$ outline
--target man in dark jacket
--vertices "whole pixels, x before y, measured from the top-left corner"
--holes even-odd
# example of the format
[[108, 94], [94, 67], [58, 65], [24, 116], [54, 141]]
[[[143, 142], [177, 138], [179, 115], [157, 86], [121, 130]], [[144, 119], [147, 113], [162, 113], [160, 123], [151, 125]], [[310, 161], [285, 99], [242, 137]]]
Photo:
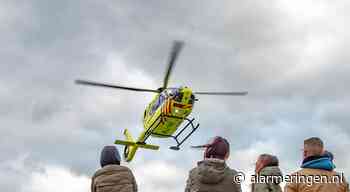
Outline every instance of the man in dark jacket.
[[105, 146], [101, 153], [100, 163], [102, 168], [96, 171], [96, 172], [92, 178], [91, 188], [91, 192], [137, 192], [137, 185], [134, 177], [130, 169], [126, 167], [120, 165], [120, 161], [121, 159], [118, 151], [115, 146]]
[[236, 174], [237, 176], [237, 171], [231, 169], [227, 166], [226, 161], [229, 156], [229, 144], [227, 140], [221, 137], [215, 137], [213, 141], [209, 144], [196, 147], [201, 147], [205, 148], [204, 158], [205, 159], [197, 163], [197, 167], [191, 170], [189, 176], [185, 190], [185, 192], [241, 192], [241, 185], [238, 183], [234, 183]]

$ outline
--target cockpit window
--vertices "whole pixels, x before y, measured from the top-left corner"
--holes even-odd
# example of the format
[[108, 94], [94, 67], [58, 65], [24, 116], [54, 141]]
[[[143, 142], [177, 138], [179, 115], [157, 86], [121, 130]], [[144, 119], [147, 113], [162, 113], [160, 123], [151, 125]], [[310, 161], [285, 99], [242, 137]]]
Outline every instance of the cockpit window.
[[176, 96], [179, 92], [179, 90], [174, 88], [170, 88], [172, 89], [167, 89], [167, 90], [166, 92], [168, 96], [172, 97]]
[[174, 100], [178, 102], [181, 102], [183, 97], [183, 93], [181, 92], [176, 92], [178, 93], [174, 96]]
[[155, 102], [150, 111], [150, 115], [154, 114], [154, 113], [158, 108], [161, 104], [162, 105], [165, 100], [165, 98], [163, 94], [160, 94], [158, 98]]
[[168, 89], [166, 93], [169, 97], [172, 97], [175, 101], [180, 102], [181, 102], [183, 98], [183, 95], [182, 91], [181, 93], [179, 89], [175, 88], [170, 88], [172, 89]]

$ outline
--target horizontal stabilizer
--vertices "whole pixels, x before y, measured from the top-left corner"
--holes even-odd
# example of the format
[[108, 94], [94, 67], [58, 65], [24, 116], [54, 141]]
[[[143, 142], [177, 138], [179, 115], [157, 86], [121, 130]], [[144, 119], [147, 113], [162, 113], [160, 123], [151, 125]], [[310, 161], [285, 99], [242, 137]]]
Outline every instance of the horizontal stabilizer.
[[137, 143], [138, 147], [146, 149], [154, 150], [158, 150], [159, 148], [159, 146], [147, 144], [140, 144], [142, 145], [138, 144]]
[[159, 146], [147, 144], [142, 144], [130, 141], [116, 140], [115, 143], [116, 144], [120, 145], [133, 146], [140, 148], [148, 149], [153, 150], [158, 150], [159, 148]]
[[130, 141], [117, 140], [116, 139], [115, 144], [119, 145], [132, 146], [133, 146], [137, 143]]

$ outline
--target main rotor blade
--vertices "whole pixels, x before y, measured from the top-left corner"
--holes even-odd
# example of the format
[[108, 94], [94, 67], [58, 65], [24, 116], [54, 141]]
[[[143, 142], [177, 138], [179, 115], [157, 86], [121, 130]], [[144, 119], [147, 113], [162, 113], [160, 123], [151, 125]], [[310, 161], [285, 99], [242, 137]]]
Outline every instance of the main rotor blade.
[[173, 44], [173, 46], [170, 54], [169, 61], [166, 71], [164, 79], [162, 88], [165, 89], [167, 88], [170, 75], [173, 69], [173, 67], [178, 56], [184, 44], [182, 41], [175, 41]]
[[232, 96], [244, 96], [248, 94], [248, 92], [194, 92], [194, 94], [201, 95], [217, 95]]
[[134, 91], [143, 92], [152, 92], [159, 93], [159, 91], [158, 90], [148, 89], [138, 88], [122, 86], [108, 84], [95, 82], [91, 81], [80, 80], [76, 80], [75, 83], [83, 85], [87, 85], [94, 86], [103, 87], [119, 89]]

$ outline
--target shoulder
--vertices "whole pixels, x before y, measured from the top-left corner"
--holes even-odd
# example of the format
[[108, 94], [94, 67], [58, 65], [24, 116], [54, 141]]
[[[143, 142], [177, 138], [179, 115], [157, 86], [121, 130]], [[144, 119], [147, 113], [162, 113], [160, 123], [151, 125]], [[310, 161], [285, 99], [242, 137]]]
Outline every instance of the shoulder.
[[238, 171], [235, 169], [233, 169], [229, 168], [230, 172], [235, 175], [237, 175], [237, 174], [241, 172], [239, 171]]
[[123, 166], [118, 165], [120, 166], [117, 168], [117, 171], [121, 172], [128, 175], [133, 176], [133, 172], [132, 171], [129, 167]]
[[330, 176], [334, 176], [338, 175], [338, 173], [334, 171], [332, 171], [324, 170], [320, 169], [304, 168], [297, 172], [298, 175], [317, 175]]
[[195, 176], [198, 172], [198, 167], [196, 167], [192, 168], [189, 172], [189, 177], [191, 177]]
[[300, 175], [305, 175], [304, 170], [300, 169], [302, 170], [299, 170], [288, 175], [286, 175], [285, 180], [286, 184], [285, 187], [285, 191], [295, 191], [297, 189], [298, 183], [295, 178]]
[[234, 176], [239, 174], [242, 172], [235, 170], [237, 169], [233, 169], [228, 166], [226, 167], [226, 171], [229, 175], [230, 173], [230, 176]]
[[118, 165], [108, 165], [101, 168], [95, 172], [94, 177], [96, 177], [100, 175], [109, 174], [114, 174], [116, 173], [121, 174], [119, 173], [126, 174], [132, 174], [132, 172], [130, 168], [124, 166]]
[[235, 185], [240, 185], [241, 182], [246, 179], [244, 173], [241, 172], [236, 170], [237, 169], [232, 169], [229, 167], [227, 167], [225, 168], [224, 179], [226, 183], [230, 183], [230, 185], [234, 184]]
[[120, 165], [117, 165], [118, 169], [126, 171], [131, 172], [131, 169], [128, 167]]
[[127, 171], [127, 172], [131, 171], [131, 169], [125, 166], [119, 165], [108, 165], [103, 168], [103, 169], [107, 170], [116, 171]]
[[290, 176], [307, 175], [312, 174], [313, 170], [309, 169], [303, 169], [305, 168], [301, 169], [290, 174]]

